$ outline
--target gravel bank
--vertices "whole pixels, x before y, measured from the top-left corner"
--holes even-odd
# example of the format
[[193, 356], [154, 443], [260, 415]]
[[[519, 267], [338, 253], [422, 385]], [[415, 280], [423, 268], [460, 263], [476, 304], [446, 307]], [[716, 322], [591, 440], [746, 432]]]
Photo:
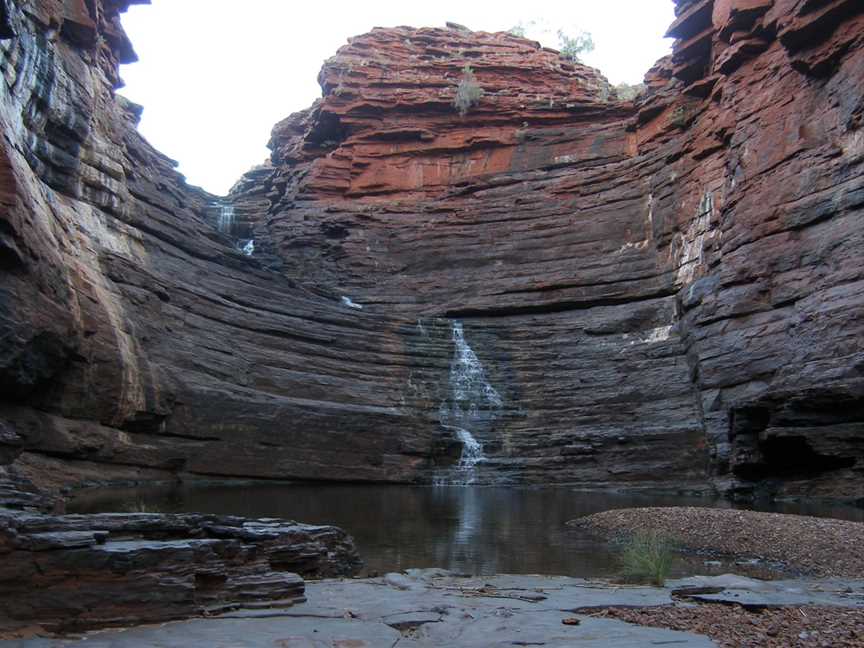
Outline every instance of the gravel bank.
[[682, 550], [704, 552], [746, 559], [755, 558], [785, 565], [790, 571], [803, 575], [828, 577], [864, 578], [864, 523], [814, 517], [750, 511], [688, 507], [646, 508], [611, 510], [570, 521], [571, 525], [590, 529], [608, 537], [621, 538], [642, 531], [662, 533]]
[[864, 646], [864, 609], [816, 607], [790, 607], [764, 610], [757, 612], [746, 610], [738, 606], [716, 605], [700, 605], [694, 607], [612, 608], [599, 611], [591, 610], [591, 616], [616, 619], [644, 626], [659, 627], [707, 635], [724, 648], [763, 648], [812, 647], [851, 648]]

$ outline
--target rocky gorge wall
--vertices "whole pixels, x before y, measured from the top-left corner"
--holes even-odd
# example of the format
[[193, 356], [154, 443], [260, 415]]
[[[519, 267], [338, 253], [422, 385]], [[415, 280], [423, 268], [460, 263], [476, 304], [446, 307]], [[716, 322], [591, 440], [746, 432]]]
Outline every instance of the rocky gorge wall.
[[[369, 315], [341, 305], [337, 295], [307, 290], [240, 253], [207, 219], [218, 199], [186, 185], [169, 160], [155, 151], [134, 131], [138, 108], [115, 94], [117, 63], [132, 56], [111, 39], [123, 3], [87, 3], [8, 4], [5, 20], [14, 36], [3, 41], [2, 250], [3, 270], [0, 292], [0, 380], [3, 457], [17, 481], [31, 478], [42, 486], [58, 486], [83, 480], [172, 478], [176, 473], [273, 478], [282, 477], [404, 481], [415, 477], [427, 451], [427, 421], [401, 408], [406, 368], [416, 361], [402, 339], [403, 321]], [[441, 371], [446, 374], [446, 351], [441, 348]]]
[[[133, 128], [139, 109], [115, 94], [118, 64], [135, 56], [117, 21], [127, 2], [6, 3], [4, 59], [0, 308], [0, 453], [8, 479], [58, 485], [99, 478], [158, 479], [177, 474], [408, 482], [431, 480], [457, 461], [462, 446], [453, 424], [466, 425], [485, 453], [476, 477], [482, 481], [544, 483], [862, 498], [864, 419], [864, 276], [861, 220], [864, 212], [864, 8], [852, 0], [710, 0], [677, 2], [674, 54], [653, 67], [636, 102], [621, 101], [599, 73], [516, 36], [449, 29], [378, 29], [349, 41], [321, 70], [322, 100], [274, 127], [271, 162], [244, 175], [227, 198], [192, 189]], [[467, 65], [484, 93], [463, 116], [452, 102]]]

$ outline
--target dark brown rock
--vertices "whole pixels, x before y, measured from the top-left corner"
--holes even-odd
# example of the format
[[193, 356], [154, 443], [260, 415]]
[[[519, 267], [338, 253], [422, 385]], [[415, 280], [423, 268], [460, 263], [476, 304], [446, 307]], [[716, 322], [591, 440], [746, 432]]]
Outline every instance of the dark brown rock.
[[312, 526], [277, 520], [259, 520], [201, 515], [121, 514], [53, 516], [16, 513], [0, 508], [0, 633], [36, 623], [50, 630], [61, 631], [182, 618], [249, 604], [286, 606], [303, 599], [304, 577], [317, 578], [352, 575], [361, 565], [350, 537], [336, 527]]

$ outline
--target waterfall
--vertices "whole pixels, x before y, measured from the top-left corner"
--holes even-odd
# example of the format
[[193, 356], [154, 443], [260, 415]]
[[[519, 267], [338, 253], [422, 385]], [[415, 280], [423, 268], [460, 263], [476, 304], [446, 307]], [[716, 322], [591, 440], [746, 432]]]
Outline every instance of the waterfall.
[[457, 431], [457, 436], [463, 444], [463, 448], [458, 465], [460, 469], [471, 471], [481, 460], [485, 459], [483, 452], [483, 446], [466, 430], [459, 428]]
[[215, 211], [215, 228], [221, 233], [233, 239], [233, 248], [245, 256], [253, 256], [255, 249], [254, 239], [246, 237], [252, 234], [250, 225], [242, 223], [237, 225], [234, 204], [219, 200], [211, 204], [209, 213], [211, 218]]
[[346, 296], [341, 296], [341, 303], [346, 306], [353, 309], [362, 310], [363, 306], [355, 302]]
[[230, 235], [234, 225], [234, 205], [226, 203], [221, 203], [219, 206], [219, 213], [217, 217], [216, 227], [219, 232]]
[[477, 407], [484, 407], [488, 409], [494, 409], [502, 406], [502, 400], [499, 394], [487, 381], [484, 368], [473, 350], [464, 338], [463, 324], [454, 320], [453, 327], [454, 357], [451, 366], [450, 376], [451, 396], [456, 415], [461, 419], [468, 419], [469, 422], [481, 415]]
[[454, 321], [452, 325], [452, 338], [454, 349], [449, 375], [449, 395], [439, 406], [439, 421], [443, 427], [453, 430], [462, 445], [462, 451], [455, 473], [435, 482], [464, 485], [474, 483], [476, 476], [476, 466], [486, 460], [482, 443], [474, 437], [490, 427], [503, 403], [501, 396], [487, 380], [485, 370], [476, 354], [465, 339], [462, 322]]

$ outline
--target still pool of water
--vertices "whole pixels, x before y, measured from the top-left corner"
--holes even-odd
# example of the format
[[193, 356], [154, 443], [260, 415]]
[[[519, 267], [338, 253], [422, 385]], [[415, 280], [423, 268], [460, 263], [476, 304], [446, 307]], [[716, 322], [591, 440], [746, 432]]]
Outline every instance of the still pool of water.
[[[582, 530], [566, 526], [569, 520], [609, 509], [652, 506], [732, 506], [728, 501], [692, 497], [583, 492], [562, 487], [537, 489], [482, 487], [424, 487], [367, 485], [271, 484], [258, 483], [238, 485], [187, 485], [138, 489], [104, 489], [79, 492], [68, 506], [69, 512], [99, 512], [141, 510], [168, 512], [201, 512], [256, 517], [279, 517], [312, 524], [334, 524], [347, 530], [354, 538], [368, 573], [383, 573], [417, 567], [440, 567], [467, 574], [486, 575], [497, 573], [566, 575], [584, 577], [611, 577], [619, 571], [617, 549]], [[864, 521], [864, 510], [840, 505], [789, 503], [749, 507], [761, 510], [835, 517]], [[678, 560], [672, 575], [708, 572], [703, 559]], [[729, 565], [716, 567], [729, 572]]]

